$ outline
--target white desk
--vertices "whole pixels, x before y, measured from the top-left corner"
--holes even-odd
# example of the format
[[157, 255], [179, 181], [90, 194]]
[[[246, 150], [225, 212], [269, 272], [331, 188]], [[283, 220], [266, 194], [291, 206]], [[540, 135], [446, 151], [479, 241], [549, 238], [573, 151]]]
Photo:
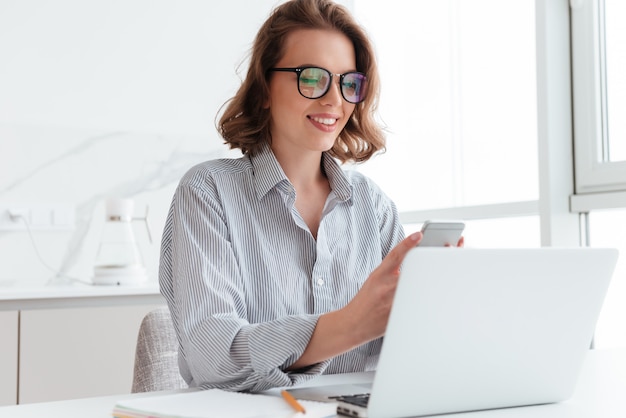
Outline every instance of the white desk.
[[[626, 417], [626, 401], [624, 397], [626, 390], [626, 349], [618, 350], [595, 350], [590, 352], [585, 364], [576, 390], [572, 399], [562, 403], [538, 406], [513, 408], [458, 414], [450, 414], [445, 417], [458, 416], [464, 418], [519, 418], [523, 417], [542, 418], [583, 418], [596, 417], [609, 418]], [[114, 404], [120, 399], [148, 395], [153, 397], [155, 393], [113, 396], [14, 406], [0, 407], [0, 418], [32, 418], [36, 417], [59, 418], [110, 418]], [[337, 383], [333, 376], [322, 376], [313, 382], [323, 384], [330, 381]]]

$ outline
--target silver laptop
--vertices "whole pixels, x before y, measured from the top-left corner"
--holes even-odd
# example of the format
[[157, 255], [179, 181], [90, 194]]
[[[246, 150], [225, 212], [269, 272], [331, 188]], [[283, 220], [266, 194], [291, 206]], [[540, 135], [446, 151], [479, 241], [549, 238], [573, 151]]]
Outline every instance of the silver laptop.
[[408, 253], [404, 263], [376, 372], [370, 389], [363, 386], [296, 389], [290, 391], [298, 398], [318, 400], [370, 392], [368, 406], [356, 406], [362, 395], [347, 402], [340, 398], [338, 412], [355, 417], [406, 417], [549, 403], [567, 400], [573, 393], [583, 361], [592, 341], [594, 330], [618, 256], [617, 250], [584, 248], [488, 249], [417, 248]]

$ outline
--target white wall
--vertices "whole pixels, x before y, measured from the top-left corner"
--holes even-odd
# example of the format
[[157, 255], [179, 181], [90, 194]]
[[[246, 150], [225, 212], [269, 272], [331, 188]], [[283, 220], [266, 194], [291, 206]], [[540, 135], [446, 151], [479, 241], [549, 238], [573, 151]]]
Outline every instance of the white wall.
[[[137, 216], [149, 205], [155, 242], [150, 246], [143, 225], [136, 225], [135, 231], [152, 279], [156, 279], [161, 231], [174, 187], [184, 172], [195, 163], [222, 155], [237, 156], [228, 151], [215, 131], [214, 120], [219, 108], [235, 91], [239, 84], [238, 67], [245, 59], [257, 30], [278, 0], [232, 1], [114, 0], [100, 1], [62, 0], [0, 0], [0, 207], [62, 205], [73, 207], [76, 212], [75, 228], [64, 231], [33, 231], [35, 242], [47, 264], [81, 280], [90, 281], [104, 216], [104, 198], [115, 195], [135, 198]], [[6, 232], [0, 230], [0, 284], [44, 284], [55, 275], [38, 260], [27, 231]]]

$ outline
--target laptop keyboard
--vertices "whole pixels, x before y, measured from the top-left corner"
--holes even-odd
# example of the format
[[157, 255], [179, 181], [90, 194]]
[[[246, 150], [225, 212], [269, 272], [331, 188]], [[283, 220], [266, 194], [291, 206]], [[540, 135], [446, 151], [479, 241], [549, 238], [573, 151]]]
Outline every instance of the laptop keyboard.
[[365, 408], [367, 407], [369, 401], [370, 393], [366, 393], [362, 394], [349, 395], [330, 397], [330, 398], [335, 400], [344, 402]]

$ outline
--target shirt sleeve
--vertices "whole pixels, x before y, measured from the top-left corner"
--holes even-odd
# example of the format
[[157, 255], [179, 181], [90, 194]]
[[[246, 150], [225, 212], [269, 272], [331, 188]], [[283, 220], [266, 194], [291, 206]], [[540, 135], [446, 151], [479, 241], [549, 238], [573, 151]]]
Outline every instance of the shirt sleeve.
[[395, 204], [372, 180], [368, 179], [368, 182], [377, 216], [380, 230], [382, 259], [401, 241], [405, 238], [404, 230], [400, 221], [398, 211]]
[[247, 280], [241, 274], [229, 240], [229, 235], [217, 194], [186, 185], [180, 185], [174, 196], [163, 236], [161, 262], [159, 277], [162, 292], [168, 302], [180, 344], [179, 361], [181, 373], [190, 386], [256, 391], [295, 384], [322, 373], [329, 362], [320, 363], [301, 370], [288, 372], [284, 371], [302, 355], [316, 326], [319, 315], [294, 315], [280, 317], [270, 321], [254, 324], [249, 323], [244, 288]]

